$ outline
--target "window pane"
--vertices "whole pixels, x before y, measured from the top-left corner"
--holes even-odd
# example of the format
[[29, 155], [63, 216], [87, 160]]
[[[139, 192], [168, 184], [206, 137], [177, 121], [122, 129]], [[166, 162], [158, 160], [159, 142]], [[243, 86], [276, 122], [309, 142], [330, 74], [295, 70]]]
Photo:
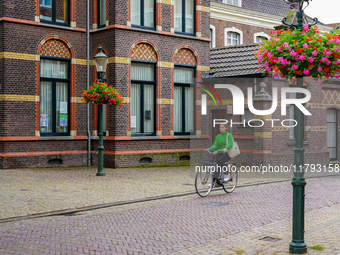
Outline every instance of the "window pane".
[[154, 86], [152, 85], [144, 85], [144, 133], [147, 133], [154, 132]]
[[175, 86], [174, 89], [174, 132], [182, 132], [182, 87], [178, 86]]
[[68, 13], [67, 6], [67, 0], [56, 0], [56, 22], [60, 22], [67, 23], [67, 11]]
[[106, 25], [106, 0], [100, 0], [99, 4], [100, 6], [99, 5], [100, 12], [99, 21], [99, 25]]
[[45, 20], [52, 21], [52, 15], [51, 0], [40, 0], [40, 19]]
[[233, 0], [233, 4], [236, 5], [238, 5], [238, 0]]
[[154, 0], [144, 0], [144, 26], [153, 27], [154, 27]]
[[191, 68], [189, 68], [175, 67], [174, 72], [174, 82], [177, 83], [192, 83], [194, 75], [193, 74], [194, 70]]
[[185, 0], [185, 32], [190, 33], [194, 33], [194, 1], [192, 0]]
[[67, 83], [56, 83], [56, 133], [64, 133], [68, 131], [68, 88]]
[[336, 111], [332, 109], [328, 109], [330, 110], [327, 110], [327, 122], [335, 122], [336, 120]]
[[180, 31], [181, 33], [183, 29], [182, 22], [182, 0], [175, 0], [175, 7], [174, 5], [175, 11], [175, 22], [174, 26], [175, 31]]
[[134, 63], [132, 63], [131, 66], [131, 80], [151, 81], [154, 81], [154, 65], [150, 64]]
[[58, 61], [41, 59], [41, 77], [51, 78], [55, 78], [66, 79], [68, 76], [68, 63], [63, 61]]
[[185, 132], [193, 132], [194, 130], [194, 113], [193, 109], [194, 105], [194, 98], [193, 87], [185, 87]]
[[41, 82], [40, 101], [40, 132], [43, 133], [52, 133], [52, 83], [50, 82]]
[[131, 0], [131, 24], [137, 25], [141, 25], [141, 0]]
[[141, 132], [140, 117], [140, 109], [141, 91], [140, 84], [131, 84], [131, 132], [134, 133], [139, 133]]

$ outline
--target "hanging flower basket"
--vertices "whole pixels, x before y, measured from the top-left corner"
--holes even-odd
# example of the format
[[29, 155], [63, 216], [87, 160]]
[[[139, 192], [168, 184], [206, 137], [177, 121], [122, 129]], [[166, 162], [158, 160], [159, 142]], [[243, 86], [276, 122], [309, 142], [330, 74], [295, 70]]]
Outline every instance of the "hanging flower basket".
[[121, 108], [123, 100], [122, 96], [118, 93], [118, 90], [110, 86], [105, 83], [103, 83], [99, 80], [98, 80], [87, 90], [83, 90], [82, 97], [84, 98], [80, 99], [85, 103], [89, 103], [101, 105], [103, 104], [114, 105], [119, 105], [119, 108]]
[[266, 74], [270, 74], [272, 71], [276, 75], [283, 77], [300, 75], [301, 76], [309, 76], [321, 79], [332, 77], [340, 78], [340, 30], [324, 33], [320, 33], [316, 25], [310, 28], [306, 23], [303, 27], [302, 31], [297, 29], [293, 31], [283, 31], [279, 30], [275, 31], [271, 31], [272, 37], [267, 41], [260, 44], [255, 52], [255, 57], [262, 67], [258, 70]]

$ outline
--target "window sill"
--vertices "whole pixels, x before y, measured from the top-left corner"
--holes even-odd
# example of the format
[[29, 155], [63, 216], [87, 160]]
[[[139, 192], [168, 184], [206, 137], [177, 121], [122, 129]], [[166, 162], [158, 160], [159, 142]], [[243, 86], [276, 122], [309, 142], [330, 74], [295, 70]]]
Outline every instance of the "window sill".
[[55, 24], [53, 24], [42, 22], [40, 20], [39, 25], [42, 26], [53, 28], [63, 29], [68, 30], [72, 30], [73, 32], [74, 28], [69, 26], [68, 24], [66, 25], [58, 25], [54, 23]]
[[[294, 146], [295, 145], [295, 141], [288, 141], [287, 144], [289, 146]], [[309, 145], [310, 143], [310, 141], [303, 141], [303, 145]]]
[[74, 136], [41, 136], [40, 135], [39, 140], [49, 141], [54, 140], [75, 140]]

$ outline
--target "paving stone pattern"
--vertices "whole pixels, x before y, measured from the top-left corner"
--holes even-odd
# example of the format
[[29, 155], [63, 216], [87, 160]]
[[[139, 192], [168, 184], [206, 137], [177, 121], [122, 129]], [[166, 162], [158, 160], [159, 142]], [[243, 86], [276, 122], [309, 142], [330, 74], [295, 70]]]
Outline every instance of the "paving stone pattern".
[[[204, 244], [241, 233], [291, 217], [292, 187], [290, 183], [275, 184], [258, 186], [237, 190], [231, 194], [226, 194], [222, 192], [215, 192], [203, 199], [195, 195], [179, 200], [164, 201], [155, 205], [142, 205], [124, 210], [113, 210], [99, 211], [87, 214], [58, 218], [26, 225], [24, 223], [19, 227], [8, 228], [8, 224], [0, 225], [0, 254], [155, 254], [167, 254]], [[340, 178], [309, 179], [306, 188], [306, 213], [322, 208], [331, 206], [340, 202], [340, 196], [338, 192], [329, 192], [340, 189]], [[211, 206], [202, 205], [210, 202]], [[232, 253], [238, 253], [234, 249]]]

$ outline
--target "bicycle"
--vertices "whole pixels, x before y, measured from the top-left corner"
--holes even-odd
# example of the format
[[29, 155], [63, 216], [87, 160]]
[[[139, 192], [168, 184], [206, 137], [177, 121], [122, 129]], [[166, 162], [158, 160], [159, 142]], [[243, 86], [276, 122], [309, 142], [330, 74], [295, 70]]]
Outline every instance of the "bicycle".
[[[230, 193], [234, 191], [236, 187], [238, 178], [238, 172], [235, 163], [226, 163], [226, 165], [223, 165], [220, 174], [219, 178], [214, 181], [214, 173], [217, 167], [216, 163], [218, 152], [223, 152], [220, 150], [218, 151], [205, 151], [203, 157], [203, 161], [199, 162], [200, 166], [200, 169], [196, 176], [195, 181], [195, 185], [196, 191], [199, 196], [204, 197], [208, 196], [211, 191], [215, 186], [218, 187], [222, 186], [223, 190], [227, 193]], [[225, 175], [228, 171], [230, 174], [229, 180], [225, 182], [224, 179]]]

